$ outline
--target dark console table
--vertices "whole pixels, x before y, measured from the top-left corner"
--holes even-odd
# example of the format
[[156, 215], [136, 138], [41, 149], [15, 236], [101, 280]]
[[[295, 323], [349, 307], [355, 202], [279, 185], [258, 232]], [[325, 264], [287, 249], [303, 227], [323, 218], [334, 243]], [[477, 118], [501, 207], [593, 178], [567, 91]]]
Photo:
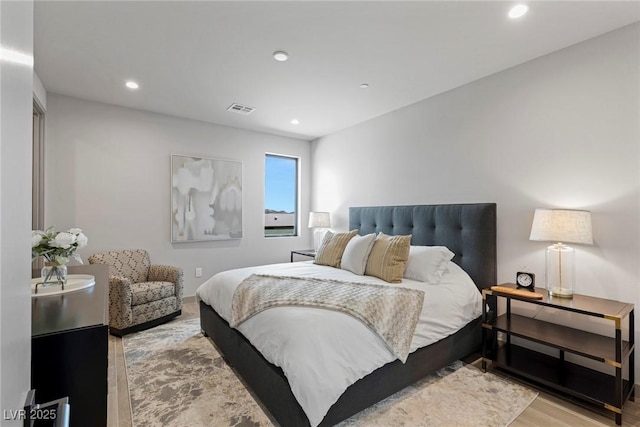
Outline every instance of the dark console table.
[[[107, 425], [108, 320], [108, 268], [105, 264], [68, 267], [70, 274], [87, 274], [95, 276], [95, 286], [59, 295], [32, 298], [32, 338], [31, 387], [36, 390], [36, 402], [46, 402], [68, 396], [70, 408], [70, 425], [77, 427], [93, 426], [98, 427]], [[34, 270], [31, 276], [39, 277], [41, 272]]]
[[[593, 407], [603, 409], [615, 415], [616, 424], [621, 426], [623, 406], [627, 399], [634, 400], [635, 367], [634, 362], [634, 304], [576, 294], [570, 299], [553, 297], [544, 289], [536, 288], [535, 292], [541, 295], [542, 299], [533, 299], [489, 289], [483, 289], [483, 300], [490, 294], [506, 299], [506, 313], [494, 319], [489, 319], [483, 303], [483, 370], [489, 361], [494, 367], [518, 377], [523, 378], [575, 403], [583, 402]], [[611, 321], [614, 336], [605, 336], [586, 331], [511, 313], [511, 300], [546, 307], [580, 316], [586, 321], [589, 316]], [[511, 343], [511, 336], [543, 345], [557, 354], [555, 357]], [[565, 353], [601, 363], [603, 368], [608, 367], [611, 372], [590, 369], [578, 363], [565, 360]], [[489, 349], [488, 330], [503, 332], [507, 340], [501, 347], [494, 341]], [[628, 323], [628, 340], [624, 340], [622, 330], [625, 318]], [[501, 287], [516, 289], [516, 284], [505, 284]], [[624, 367], [628, 368], [627, 380], [623, 375]]]

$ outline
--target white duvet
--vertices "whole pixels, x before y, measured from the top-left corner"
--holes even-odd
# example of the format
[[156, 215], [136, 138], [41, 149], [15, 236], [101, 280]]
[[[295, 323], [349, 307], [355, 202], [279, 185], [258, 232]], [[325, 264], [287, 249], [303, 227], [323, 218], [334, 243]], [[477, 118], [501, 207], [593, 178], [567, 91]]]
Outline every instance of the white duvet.
[[[269, 362], [282, 368], [294, 394], [313, 427], [320, 423], [330, 408], [350, 385], [380, 367], [396, 359], [382, 340], [364, 324], [358, 320], [340, 312], [308, 307], [275, 307], [257, 314], [240, 325], [238, 329]], [[356, 275], [348, 271], [314, 264], [310, 262], [287, 263], [230, 270], [217, 274], [202, 284], [195, 294], [226, 320], [230, 319], [233, 294], [240, 282], [252, 274], [264, 274], [301, 277], [328, 278], [337, 280], [413, 288], [426, 292], [422, 312], [412, 340], [411, 352], [451, 335], [481, 314], [481, 295], [469, 276], [459, 267], [451, 262], [440, 283], [435, 285], [405, 279], [399, 284], [390, 284], [374, 277]]]

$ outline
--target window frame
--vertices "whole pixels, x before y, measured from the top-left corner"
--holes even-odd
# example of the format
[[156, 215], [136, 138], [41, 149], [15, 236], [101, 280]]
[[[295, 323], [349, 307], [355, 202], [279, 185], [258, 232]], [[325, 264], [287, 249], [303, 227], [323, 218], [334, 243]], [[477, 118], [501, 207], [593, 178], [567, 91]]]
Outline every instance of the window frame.
[[[44, 230], [44, 209], [45, 205], [44, 200], [45, 196], [44, 192], [45, 188], [44, 174], [45, 170], [45, 110], [34, 97], [33, 102], [32, 143], [32, 230]], [[32, 260], [32, 268], [40, 270], [43, 266], [43, 262], [42, 257]]]
[[[264, 238], [283, 238], [300, 237], [300, 205], [301, 160], [300, 156], [291, 155], [269, 152], [265, 152], [264, 159], [264, 163], [265, 167], [263, 175], [264, 179], [264, 183], [263, 187], [264, 195], [263, 209], [264, 215], [264, 227], [263, 225]], [[267, 157], [273, 157], [287, 159], [295, 161], [295, 189], [294, 212], [294, 217], [293, 234], [285, 234], [267, 235], [266, 196], [267, 190]]]

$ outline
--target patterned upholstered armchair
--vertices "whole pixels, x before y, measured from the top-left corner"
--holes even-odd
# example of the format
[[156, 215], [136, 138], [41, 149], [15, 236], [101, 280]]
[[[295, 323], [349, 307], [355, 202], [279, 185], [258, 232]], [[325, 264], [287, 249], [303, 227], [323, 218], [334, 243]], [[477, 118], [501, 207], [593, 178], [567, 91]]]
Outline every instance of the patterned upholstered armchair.
[[139, 249], [135, 250], [114, 251], [95, 254], [89, 257], [89, 264], [107, 264], [109, 268], [109, 321], [110, 333], [117, 336], [146, 329], [163, 323], [180, 314], [182, 307], [183, 285], [183, 272], [181, 268], [162, 265], [151, 265], [147, 251]]

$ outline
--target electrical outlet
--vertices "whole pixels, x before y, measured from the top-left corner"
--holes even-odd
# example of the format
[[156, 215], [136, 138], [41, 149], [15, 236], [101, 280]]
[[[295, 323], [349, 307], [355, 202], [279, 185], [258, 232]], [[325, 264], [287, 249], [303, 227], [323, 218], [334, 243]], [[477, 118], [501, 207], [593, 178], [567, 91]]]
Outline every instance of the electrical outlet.
[[195, 277], [198, 277], [196, 278], [202, 277], [202, 269], [201, 267], [197, 267], [195, 270]]

